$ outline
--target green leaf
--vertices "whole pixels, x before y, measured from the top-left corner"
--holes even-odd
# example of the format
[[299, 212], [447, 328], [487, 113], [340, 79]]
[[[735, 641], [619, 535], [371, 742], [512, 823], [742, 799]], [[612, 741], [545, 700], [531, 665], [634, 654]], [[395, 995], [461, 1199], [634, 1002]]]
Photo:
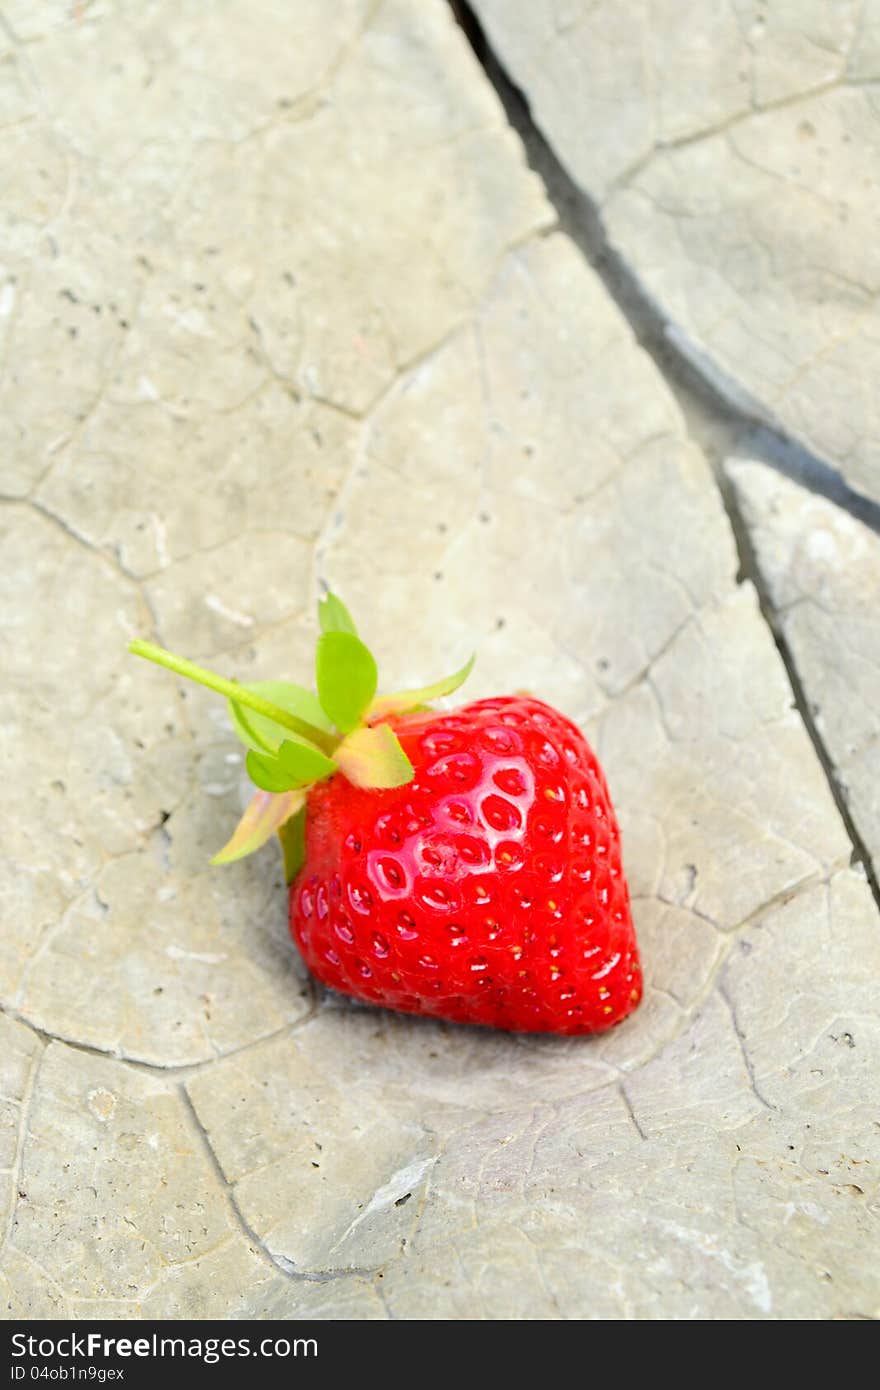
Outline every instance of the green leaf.
[[387, 724], [358, 728], [341, 742], [334, 754], [341, 772], [354, 785], [359, 787], [387, 789], [403, 785], [413, 780], [414, 770], [395, 733]]
[[370, 719], [378, 716], [412, 710], [456, 691], [466, 680], [470, 674], [476, 659], [473, 654], [461, 669], [453, 674], [427, 687], [380, 696], [371, 703], [369, 714]]
[[246, 766], [248, 774], [255, 785], [262, 790], [276, 794], [291, 790], [300, 786], [298, 779], [290, 775], [278, 760], [271, 755], [249, 749], [246, 759]]
[[238, 860], [260, 849], [276, 830], [280, 835], [289, 819], [301, 811], [304, 818], [305, 793], [301, 791], [289, 791], [277, 796], [263, 790], [258, 790], [254, 795], [229, 841], [210, 861], [212, 865], [227, 864]]
[[318, 607], [319, 624], [322, 632], [339, 631], [357, 635], [356, 626], [347, 608], [337, 596], [329, 592], [319, 600]]
[[304, 805], [300, 811], [282, 824], [277, 830], [282, 849], [284, 862], [285, 880], [288, 885], [294, 880], [305, 860], [305, 843], [306, 809]]
[[[305, 687], [291, 682], [266, 681], [245, 685], [244, 689], [265, 699], [308, 724], [330, 734], [332, 726], [323, 711], [316, 695]], [[234, 729], [244, 746], [264, 752], [275, 752], [283, 740], [290, 737], [290, 731], [266, 716], [245, 708], [230, 697], [228, 703]]]
[[330, 776], [337, 770], [337, 764], [305, 741], [286, 739], [281, 745], [277, 754], [277, 760], [286, 772], [302, 786], [307, 785]]
[[324, 712], [340, 732], [345, 734], [357, 727], [374, 697], [377, 686], [377, 670], [375, 660], [367, 647], [352, 633], [332, 630], [322, 633], [318, 640], [316, 660], [316, 675], [318, 695]]

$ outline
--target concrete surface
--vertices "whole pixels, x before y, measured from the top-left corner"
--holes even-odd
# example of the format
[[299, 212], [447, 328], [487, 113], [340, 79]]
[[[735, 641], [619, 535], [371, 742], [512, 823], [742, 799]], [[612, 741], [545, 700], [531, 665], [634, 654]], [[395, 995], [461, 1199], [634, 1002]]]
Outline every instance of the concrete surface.
[[[878, 909], [738, 550], [718, 485], [661, 374], [584, 258], [564, 235], [484, 73], [444, 3], [172, 4], [3, 4], [5, 327], [2, 604], [9, 623], [0, 743], [7, 812], [2, 963], [3, 1299], [7, 1317], [860, 1318], [879, 1314]], [[125, 655], [128, 636], [152, 636], [243, 680], [308, 672], [318, 581], [329, 580], [355, 608], [391, 688], [424, 682], [478, 648], [471, 697], [526, 685], [576, 718], [599, 749], [619, 811], [648, 989], [642, 1009], [618, 1031], [592, 1041], [495, 1035], [372, 1011], [325, 994], [306, 977], [287, 935], [281, 868], [271, 854], [218, 871], [207, 867], [241, 808], [242, 764], [219, 701]], [[868, 845], [876, 803], [857, 804], [855, 767], [869, 743], [870, 656], [857, 668], [863, 583], [788, 562], [820, 523], [850, 546], [833, 505], [796, 497], [758, 462], [733, 465], [767, 612], [825, 592], [832, 622], [791, 630], [791, 649]], [[765, 84], [824, 82], [811, 33], [795, 66], [767, 64]], [[728, 119], [740, 98], [707, 79], [701, 121]], [[876, 535], [865, 529], [861, 563], [876, 585]], [[624, 46], [615, 93], [629, 91]]]
[[681, 349], [758, 414], [777, 421], [841, 470], [853, 487], [880, 502], [880, 444], [876, 384], [880, 367], [880, 254], [875, 230], [880, 212], [880, 5], [877, 0], [707, 0], [697, 7], [663, 0], [476, 0], [473, 4], [510, 79], [524, 91], [535, 120], [572, 176], [597, 205], [609, 236], [658, 307]]

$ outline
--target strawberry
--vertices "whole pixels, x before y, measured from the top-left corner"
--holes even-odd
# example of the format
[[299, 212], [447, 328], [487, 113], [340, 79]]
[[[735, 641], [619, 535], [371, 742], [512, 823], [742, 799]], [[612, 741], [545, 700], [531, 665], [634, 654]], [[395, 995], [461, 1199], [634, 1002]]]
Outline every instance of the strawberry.
[[498, 697], [439, 714], [427, 706], [462, 685], [474, 662], [432, 687], [376, 698], [377, 668], [340, 599], [328, 594], [319, 605], [321, 628], [316, 661], [316, 693], [283, 681], [238, 685], [142, 641], [132, 642], [131, 650], [227, 695], [234, 727], [248, 749], [247, 770], [258, 789], [230, 841], [212, 862], [229, 863], [260, 847], [277, 831], [282, 845], [290, 894], [290, 928], [307, 966], [322, 983], [367, 1002], [393, 1009], [510, 1030], [570, 1034], [599, 1032], [621, 1021], [641, 1000], [641, 976], [614, 812], [602, 769], [581, 732], [560, 713], [532, 696]]

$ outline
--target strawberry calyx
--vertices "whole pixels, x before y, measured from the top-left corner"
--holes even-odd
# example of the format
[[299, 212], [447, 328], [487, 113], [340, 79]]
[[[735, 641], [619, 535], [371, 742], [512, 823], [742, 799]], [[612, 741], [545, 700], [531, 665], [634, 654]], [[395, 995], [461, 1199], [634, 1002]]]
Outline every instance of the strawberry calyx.
[[454, 692], [469, 676], [475, 657], [451, 676], [415, 690], [378, 695], [378, 672], [375, 658], [360, 637], [348, 609], [336, 595], [327, 592], [317, 604], [320, 629], [315, 659], [315, 691], [292, 682], [270, 681], [243, 684], [221, 676], [149, 642], [134, 639], [128, 650], [226, 697], [233, 729], [246, 749], [246, 769], [257, 790], [227, 844], [210, 860], [214, 865], [234, 862], [258, 850], [277, 832], [283, 850], [287, 882], [291, 881], [302, 864], [307, 792], [314, 785], [339, 773], [358, 788], [389, 789], [413, 780], [413, 767], [386, 718], [429, 707], [432, 701]]

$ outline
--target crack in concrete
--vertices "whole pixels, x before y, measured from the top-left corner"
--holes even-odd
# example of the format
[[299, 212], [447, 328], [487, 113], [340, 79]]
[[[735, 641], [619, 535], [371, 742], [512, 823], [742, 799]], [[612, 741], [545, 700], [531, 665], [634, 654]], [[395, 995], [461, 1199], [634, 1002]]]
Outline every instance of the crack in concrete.
[[[244, 1236], [249, 1247], [270, 1263], [272, 1267], [294, 1283], [334, 1283], [353, 1279], [370, 1280], [375, 1291], [390, 1320], [393, 1316], [382, 1292], [381, 1281], [389, 1267], [403, 1257], [406, 1247], [405, 1241], [398, 1251], [377, 1268], [359, 1267], [324, 1270], [299, 1270], [294, 1263], [283, 1256], [273, 1252], [245, 1218], [235, 1195], [235, 1184], [227, 1178], [185, 1085], [182, 1081], [177, 1088], [183, 1100], [183, 1106], [199, 1138], [215, 1176], [225, 1195], [236, 1225]], [[416, 1220], [416, 1226], [422, 1214], [421, 1209]]]
[[749, 1080], [750, 1088], [763, 1107], [775, 1112], [779, 1108], [768, 1100], [759, 1087], [754, 1070], [754, 1066], [746, 1045], [746, 1037], [739, 1024], [734, 1003], [722, 979], [718, 982], [717, 993], [728, 1009], [735, 1035], [738, 1041], [745, 1069]]
[[7, 506], [25, 508], [29, 509], [59, 529], [70, 539], [112, 569], [116, 576], [135, 589], [139, 598], [149, 610], [149, 606], [141, 587], [141, 578], [123, 567], [115, 550], [96, 545], [43, 503], [31, 497], [0, 495], [0, 503]]
[[102, 1048], [59, 1033], [52, 1032], [42, 1027], [8, 1002], [0, 1002], [0, 1013], [29, 1030], [45, 1044], [56, 1042], [87, 1055], [117, 1062], [153, 1078], [166, 1077], [186, 1080], [219, 1062], [227, 1061], [255, 1048], [296, 1032], [311, 1022], [319, 1011], [319, 1006], [315, 1001], [304, 1016], [282, 1026], [272, 1032], [251, 1040], [228, 1052], [218, 1052], [197, 1062], [169, 1064], [147, 1062], [110, 1047]]
[[625, 1108], [630, 1119], [640, 1138], [643, 1142], [648, 1140], [649, 1136], [642, 1126], [637, 1117], [630, 1097], [623, 1082], [621, 1082], [618, 1088]]
[[41, 1047], [34, 1058], [25, 1085], [20, 1102], [21, 1109], [15, 1155], [11, 1172], [10, 1195], [10, 1207], [5, 1229], [0, 1244], [0, 1257], [10, 1243], [10, 1238], [14, 1228], [19, 1198], [19, 1184], [23, 1163], [25, 1146], [27, 1138], [27, 1126], [32, 1102], [35, 1094], [38, 1075], [45, 1053], [45, 1047]]
[[767, 586], [760, 571], [753, 542], [732, 486], [722, 474], [719, 484], [725, 507], [736, 542], [743, 575], [751, 581], [758, 597], [761, 613], [770, 630], [790, 684], [796, 708], [809, 737], [852, 846], [852, 865], [859, 864], [865, 872], [875, 903], [880, 912], [880, 880], [866, 843], [849, 807], [846, 785], [821, 734], [796, 661], [781, 622], [783, 615], [775, 609]]
[[744, 106], [721, 121], [674, 138], [656, 141], [648, 153], [640, 156], [631, 163], [609, 183], [607, 192], [609, 196], [625, 188], [655, 157], [699, 144], [704, 141], [727, 136], [745, 122], [808, 102], [843, 85], [850, 85], [841, 72], [833, 78], [792, 94], [762, 104], [753, 98], [748, 106]]
[[[641, 1069], [661, 1056], [666, 1049], [683, 1037], [696, 1020], [704, 1006], [716, 991], [720, 991], [720, 982], [735, 942], [766, 914], [786, 904], [802, 893], [823, 885], [827, 886], [835, 875], [847, 866], [835, 864], [830, 866], [824, 875], [814, 872], [786, 888], [780, 890], [753, 910], [748, 916], [729, 929], [723, 929], [711, 918], [688, 905], [671, 902], [657, 894], [652, 895], [654, 900], [697, 916], [713, 927], [717, 934], [719, 949], [701, 985], [687, 1005], [670, 996], [681, 1014], [650, 1051], [640, 1056], [632, 1067], [622, 1066], [612, 1061], [605, 1063], [620, 1077], [626, 1076], [630, 1070]], [[614, 1085], [614, 1081], [604, 1081], [584, 1090], [579, 1094], [585, 1094]], [[651, 984], [650, 992], [668, 993]]]
[[243, 1215], [236, 1199], [233, 1186], [228, 1180], [206, 1131], [199, 1118], [185, 1085], [181, 1083], [177, 1088], [182, 1107], [198, 1139], [207, 1160], [221, 1190], [224, 1194], [233, 1219], [233, 1223], [244, 1237], [249, 1247], [267, 1261], [272, 1267], [289, 1276], [293, 1271], [274, 1257], [257, 1234], [250, 1226]]
[[543, 181], [548, 198], [558, 213], [559, 227], [578, 247], [628, 322], [639, 344], [654, 360], [688, 420], [694, 435], [717, 465], [719, 446], [726, 452], [736, 443], [742, 449], [747, 438], [750, 452], [775, 469], [826, 498], [880, 534], [880, 505], [849, 486], [835, 467], [792, 437], [761, 403], [703, 353], [667, 317], [608, 238], [597, 203], [580, 188], [534, 122], [525, 94], [515, 85], [490, 47], [479, 20], [465, 0], [448, 0], [453, 11], [505, 109], [509, 123], [521, 139], [529, 166]]
[[373, 1269], [352, 1268], [338, 1271], [299, 1271], [290, 1260], [272, 1252], [264, 1241], [250, 1225], [242, 1212], [235, 1195], [234, 1185], [227, 1178], [185, 1086], [181, 1083], [177, 1089], [184, 1109], [198, 1137], [213, 1172], [226, 1198], [235, 1223], [251, 1249], [260, 1255], [275, 1269], [294, 1282], [332, 1282], [352, 1278], [374, 1278], [380, 1271]]
[[378, 1271], [373, 1281], [373, 1287], [377, 1297], [385, 1313], [387, 1320], [399, 1320], [390, 1305], [384, 1289], [384, 1271]]
[[863, 866], [875, 901], [880, 911], [880, 882], [864, 840], [850, 812], [843, 785], [816, 723], [794, 658], [776, 620], [772, 602], [735, 497], [721, 467], [724, 456], [742, 450], [813, 493], [820, 495], [880, 536], [880, 505], [853, 489], [834, 466], [798, 441], [759, 403], [672, 324], [607, 237], [598, 205], [582, 191], [534, 122], [526, 95], [515, 85], [491, 47], [477, 16], [465, 0], [448, 0], [453, 13], [505, 109], [509, 123], [522, 140], [529, 165], [542, 180], [550, 203], [557, 209], [560, 229], [572, 240], [597, 275], [629, 325], [639, 345], [650, 356], [683, 412], [688, 430], [711, 462], [740, 557], [739, 581], [750, 580], [758, 596], [761, 612], [774, 638], [799, 712], [853, 848], [852, 862]]

